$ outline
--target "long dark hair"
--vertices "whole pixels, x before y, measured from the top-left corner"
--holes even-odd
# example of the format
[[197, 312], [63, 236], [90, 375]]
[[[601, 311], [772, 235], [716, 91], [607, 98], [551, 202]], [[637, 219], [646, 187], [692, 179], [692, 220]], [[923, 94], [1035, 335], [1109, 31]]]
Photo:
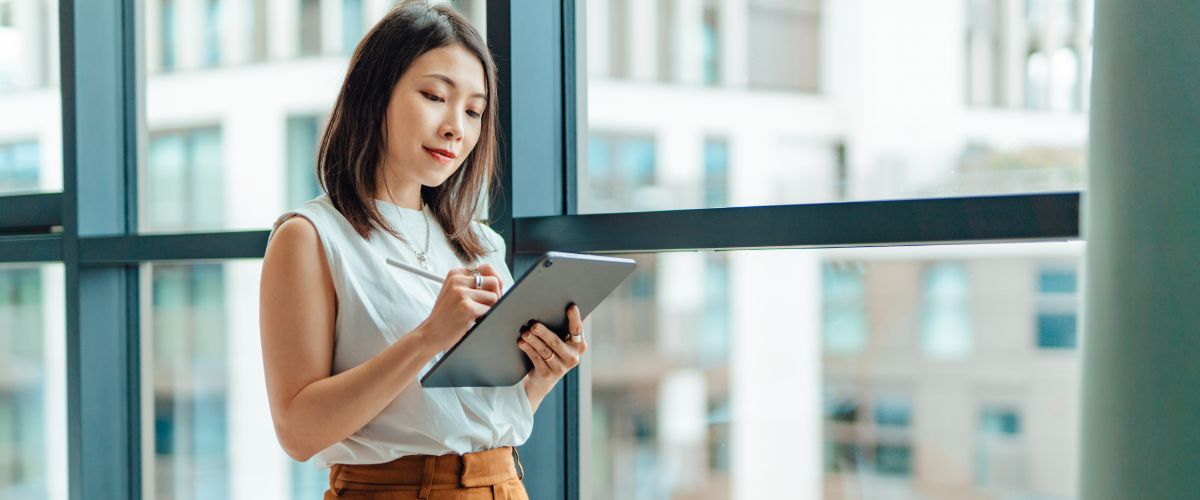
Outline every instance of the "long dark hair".
[[363, 239], [370, 239], [373, 229], [378, 228], [400, 237], [379, 212], [374, 200], [377, 184], [377, 173], [386, 150], [386, 114], [393, 88], [416, 58], [433, 49], [458, 44], [472, 52], [483, 64], [488, 103], [481, 118], [481, 132], [475, 147], [457, 171], [437, 187], [422, 186], [420, 194], [436, 221], [448, 235], [459, 258], [471, 263], [487, 252], [471, 225], [484, 189], [493, 200], [498, 157], [496, 75], [495, 64], [483, 38], [465, 17], [449, 6], [428, 4], [420, 0], [408, 0], [392, 10], [370, 29], [355, 50], [320, 145], [317, 160], [317, 176], [333, 204]]

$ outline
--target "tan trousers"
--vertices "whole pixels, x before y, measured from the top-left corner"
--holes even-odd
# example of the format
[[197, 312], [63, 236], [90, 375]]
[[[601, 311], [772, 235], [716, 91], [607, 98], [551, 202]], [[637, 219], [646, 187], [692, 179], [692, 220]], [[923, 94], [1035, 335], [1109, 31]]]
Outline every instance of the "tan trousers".
[[446, 500], [529, 500], [522, 481], [523, 473], [516, 450], [510, 446], [463, 455], [451, 454], [438, 456], [426, 455], [405, 456], [391, 462], [380, 464], [356, 465], [334, 464], [330, 471], [330, 487], [325, 493], [324, 500], [343, 499], [404, 500], [413, 499]]

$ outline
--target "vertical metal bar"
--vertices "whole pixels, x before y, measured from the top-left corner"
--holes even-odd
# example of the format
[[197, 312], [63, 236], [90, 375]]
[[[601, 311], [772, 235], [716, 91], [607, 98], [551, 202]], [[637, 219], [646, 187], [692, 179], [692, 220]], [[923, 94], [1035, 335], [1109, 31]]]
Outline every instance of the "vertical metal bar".
[[[570, 209], [566, 173], [566, 104], [570, 98], [565, 95], [564, 55], [563, 2], [515, 2], [500, 0], [488, 4], [488, 36], [499, 70], [499, 99], [505, 192], [509, 210], [493, 215], [497, 229], [508, 240], [513, 273], [520, 276], [537, 256], [514, 254], [516, 235], [512, 218], [542, 215], [562, 215]], [[569, 466], [578, 462], [568, 457], [569, 442], [578, 434], [568, 431], [569, 397], [576, 376], [571, 375], [545, 397], [536, 415], [533, 434], [520, 450], [526, 471], [526, 486], [532, 498], [575, 498], [575, 493], [568, 493], [568, 481], [577, 479], [577, 470]]]
[[80, 261], [79, 236], [129, 233], [136, 219], [133, 162], [136, 145], [137, 83], [132, 64], [135, 58], [135, 0], [72, 0], [61, 7], [64, 175], [64, 222], [63, 253], [66, 279], [68, 400], [68, 431], [70, 495], [72, 499], [141, 499], [137, 358], [137, 304], [137, 275], [133, 266], [82, 266]]
[[67, 396], [68, 490], [70, 500], [79, 500], [83, 498], [83, 469], [81, 440], [82, 436], [82, 413], [79, 381], [80, 377], [79, 362], [80, 357], [78, 335], [79, 302], [78, 279], [79, 269], [78, 240], [76, 127], [75, 120], [76, 94], [75, 49], [75, 1], [70, 0], [59, 3], [60, 81], [62, 120], [63, 173], [62, 220], [62, 256], [64, 268], [65, 332]]
[[493, 201], [489, 218], [492, 227], [506, 240], [508, 253], [505, 257], [510, 269], [514, 269], [513, 219], [511, 207], [513, 198], [512, 177], [512, 148], [510, 142], [512, 128], [511, 91], [511, 43], [510, 2], [506, 0], [494, 0], [488, 2], [486, 17], [487, 21], [486, 37], [497, 67], [498, 113], [499, 164], [497, 165], [500, 188], [499, 199]]
[[[560, 0], [561, 16], [559, 22], [561, 63], [562, 101], [561, 109], [562, 147], [562, 181], [561, 190], [563, 202], [561, 212], [566, 215], [577, 214], [577, 146], [579, 138], [577, 136], [576, 87], [576, 0]], [[580, 369], [572, 369], [561, 383], [563, 391], [564, 432], [563, 439], [565, 500], [579, 500], [581, 492], [580, 475], [582, 470], [580, 434], [581, 384]]]

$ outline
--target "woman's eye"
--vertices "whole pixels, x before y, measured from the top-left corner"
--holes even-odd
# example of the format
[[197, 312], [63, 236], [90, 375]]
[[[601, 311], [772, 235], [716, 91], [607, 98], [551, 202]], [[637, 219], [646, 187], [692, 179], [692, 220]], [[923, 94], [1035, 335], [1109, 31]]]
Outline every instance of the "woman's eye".
[[437, 102], [442, 102], [444, 101], [441, 97], [431, 94], [423, 92], [421, 92], [426, 98], [432, 101]]
[[481, 114], [472, 110], [468, 110], [467, 112], [468, 116], [472, 117], [473, 118], [478, 118], [482, 115]]

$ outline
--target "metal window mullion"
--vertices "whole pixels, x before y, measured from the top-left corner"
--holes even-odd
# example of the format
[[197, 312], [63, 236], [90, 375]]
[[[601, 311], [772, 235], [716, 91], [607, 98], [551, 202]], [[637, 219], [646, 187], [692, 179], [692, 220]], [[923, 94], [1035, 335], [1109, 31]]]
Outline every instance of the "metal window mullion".
[[68, 449], [70, 498], [74, 499], [141, 499], [140, 400], [137, 267], [125, 265], [90, 266], [81, 260], [81, 236], [124, 234], [134, 231], [136, 219], [136, 162], [138, 106], [135, 36], [136, 0], [68, 0], [61, 5], [60, 21], [63, 110], [63, 223], [62, 250], [66, 280], [66, 321], [68, 388]]
[[[518, 256], [514, 249], [519, 241], [515, 224], [518, 217], [564, 215], [568, 208], [565, 140], [566, 122], [572, 115], [565, 111], [564, 86], [569, 74], [564, 72], [564, 12], [573, 12], [573, 8], [563, 6], [568, 0], [553, 2], [519, 2], [499, 0], [488, 3], [488, 38], [497, 63], [500, 113], [502, 203], [492, 211], [494, 226], [508, 242], [510, 268], [519, 276], [532, 262], [530, 256]], [[578, 488], [569, 486], [578, 476], [577, 460], [568, 461], [569, 450], [577, 444], [578, 436], [568, 425], [571, 399], [567, 397], [577, 385], [573, 374], [544, 398], [535, 417], [533, 434], [520, 450], [525, 469], [532, 472], [524, 478], [531, 498], [578, 498]]]

